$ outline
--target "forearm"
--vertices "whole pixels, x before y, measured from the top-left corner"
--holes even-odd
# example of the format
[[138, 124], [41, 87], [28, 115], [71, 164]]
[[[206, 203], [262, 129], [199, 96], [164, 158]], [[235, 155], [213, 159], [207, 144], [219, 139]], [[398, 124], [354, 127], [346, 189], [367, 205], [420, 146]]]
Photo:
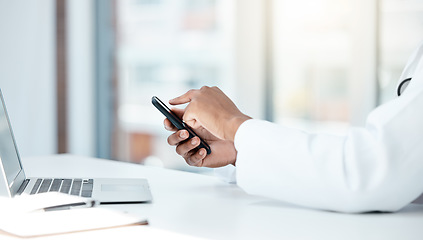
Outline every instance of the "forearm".
[[[239, 186], [249, 193], [277, 199], [306, 207], [346, 212], [359, 212], [376, 210], [389, 211], [397, 210], [413, 200], [417, 193], [419, 187], [409, 186], [413, 180], [407, 178], [408, 172], [417, 170], [404, 168], [406, 165], [396, 166], [403, 170], [400, 174], [393, 165], [394, 161], [385, 156], [384, 151], [389, 151], [383, 143], [376, 141], [374, 136], [366, 129], [351, 129], [349, 136], [341, 137], [320, 134], [313, 135], [267, 122], [256, 120], [250, 120], [241, 125], [235, 137], [235, 146], [238, 152], [237, 159], [237, 182]], [[402, 164], [397, 160], [396, 164]], [[422, 169], [422, 163], [418, 166]]]

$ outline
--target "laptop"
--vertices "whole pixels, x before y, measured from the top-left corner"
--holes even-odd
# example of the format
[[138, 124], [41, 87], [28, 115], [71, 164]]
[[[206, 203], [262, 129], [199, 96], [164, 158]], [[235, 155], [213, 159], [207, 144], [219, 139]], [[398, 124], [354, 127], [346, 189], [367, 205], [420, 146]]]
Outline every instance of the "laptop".
[[82, 197], [95, 199], [101, 203], [123, 203], [150, 202], [152, 198], [147, 180], [140, 178], [123, 179], [111, 178], [77, 178], [73, 179], [67, 178], [56, 178], [46, 177], [34, 178], [36, 177], [26, 178], [8, 115], [2, 92], [0, 91], [0, 97], [1, 101], [0, 112], [0, 196], [13, 197], [17, 195], [26, 194], [31, 195], [46, 192], [59, 192]]

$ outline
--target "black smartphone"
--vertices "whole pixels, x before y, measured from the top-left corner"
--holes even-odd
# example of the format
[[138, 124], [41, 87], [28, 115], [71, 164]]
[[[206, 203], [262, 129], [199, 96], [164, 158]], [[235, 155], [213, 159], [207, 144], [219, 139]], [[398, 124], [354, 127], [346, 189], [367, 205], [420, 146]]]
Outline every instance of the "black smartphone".
[[189, 135], [189, 136], [188, 140], [196, 136], [200, 138], [200, 145], [195, 149], [205, 148], [208, 154], [212, 153], [211, 152], [210, 146], [202, 139], [187, 125], [169, 109], [160, 99], [153, 95], [152, 99], [152, 103], [173, 125], [180, 130], [184, 129], [188, 131]]

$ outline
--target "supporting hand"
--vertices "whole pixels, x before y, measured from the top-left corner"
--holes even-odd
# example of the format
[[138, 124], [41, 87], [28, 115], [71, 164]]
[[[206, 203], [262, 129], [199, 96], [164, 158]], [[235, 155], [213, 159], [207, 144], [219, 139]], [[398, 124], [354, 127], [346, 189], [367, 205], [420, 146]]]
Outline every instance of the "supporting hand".
[[[179, 130], [171, 124], [170, 120], [166, 119], [164, 121], [164, 125], [167, 130], [175, 132], [168, 137], [168, 143], [171, 145], [176, 146], [176, 152], [184, 158], [188, 165], [200, 167], [219, 167], [231, 164], [235, 165], [237, 151], [236, 151], [233, 142], [217, 138], [204, 128], [200, 127], [194, 130], [197, 134], [199, 136], [208, 143], [212, 151], [208, 156], [205, 149], [196, 149], [200, 143], [198, 136], [188, 140], [189, 133], [185, 130]], [[175, 108], [171, 110], [181, 118], [184, 114], [184, 110]]]

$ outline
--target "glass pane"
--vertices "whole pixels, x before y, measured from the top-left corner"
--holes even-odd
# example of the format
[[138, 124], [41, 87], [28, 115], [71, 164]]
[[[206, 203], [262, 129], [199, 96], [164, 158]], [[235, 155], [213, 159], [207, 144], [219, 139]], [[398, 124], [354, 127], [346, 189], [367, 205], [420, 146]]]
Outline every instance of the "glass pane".
[[351, 61], [352, 49], [350, 24], [353, 19], [351, 0], [274, 0], [274, 39], [275, 61], [274, 79], [275, 85], [274, 91], [275, 121], [313, 131], [317, 126], [336, 133], [344, 130], [350, 118], [351, 110], [351, 95], [349, 87], [352, 83], [351, 74]]
[[396, 89], [398, 80], [409, 57], [413, 51], [423, 39], [423, 1], [419, 0], [381, 0], [380, 11], [380, 60], [379, 75], [381, 92], [380, 99], [382, 103], [396, 97]]
[[209, 85], [229, 86], [233, 78], [233, 49], [231, 45], [233, 41], [233, 1], [219, 0], [122, 0], [117, 2], [117, 59], [119, 99], [118, 108], [118, 127], [119, 131], [116, 137], [118, 146], [118, 159], [144, 163], [162, 165], [166, 167], [190, 170], [195, 168], [188, 168], [182, 158], [176, 155], [174, 147], [168, 146], [166, 140], [168, 133], [163, 128], [163, 116], [151, 105], [151, 97], [155, 95], [165, 102], [189, 89]]

